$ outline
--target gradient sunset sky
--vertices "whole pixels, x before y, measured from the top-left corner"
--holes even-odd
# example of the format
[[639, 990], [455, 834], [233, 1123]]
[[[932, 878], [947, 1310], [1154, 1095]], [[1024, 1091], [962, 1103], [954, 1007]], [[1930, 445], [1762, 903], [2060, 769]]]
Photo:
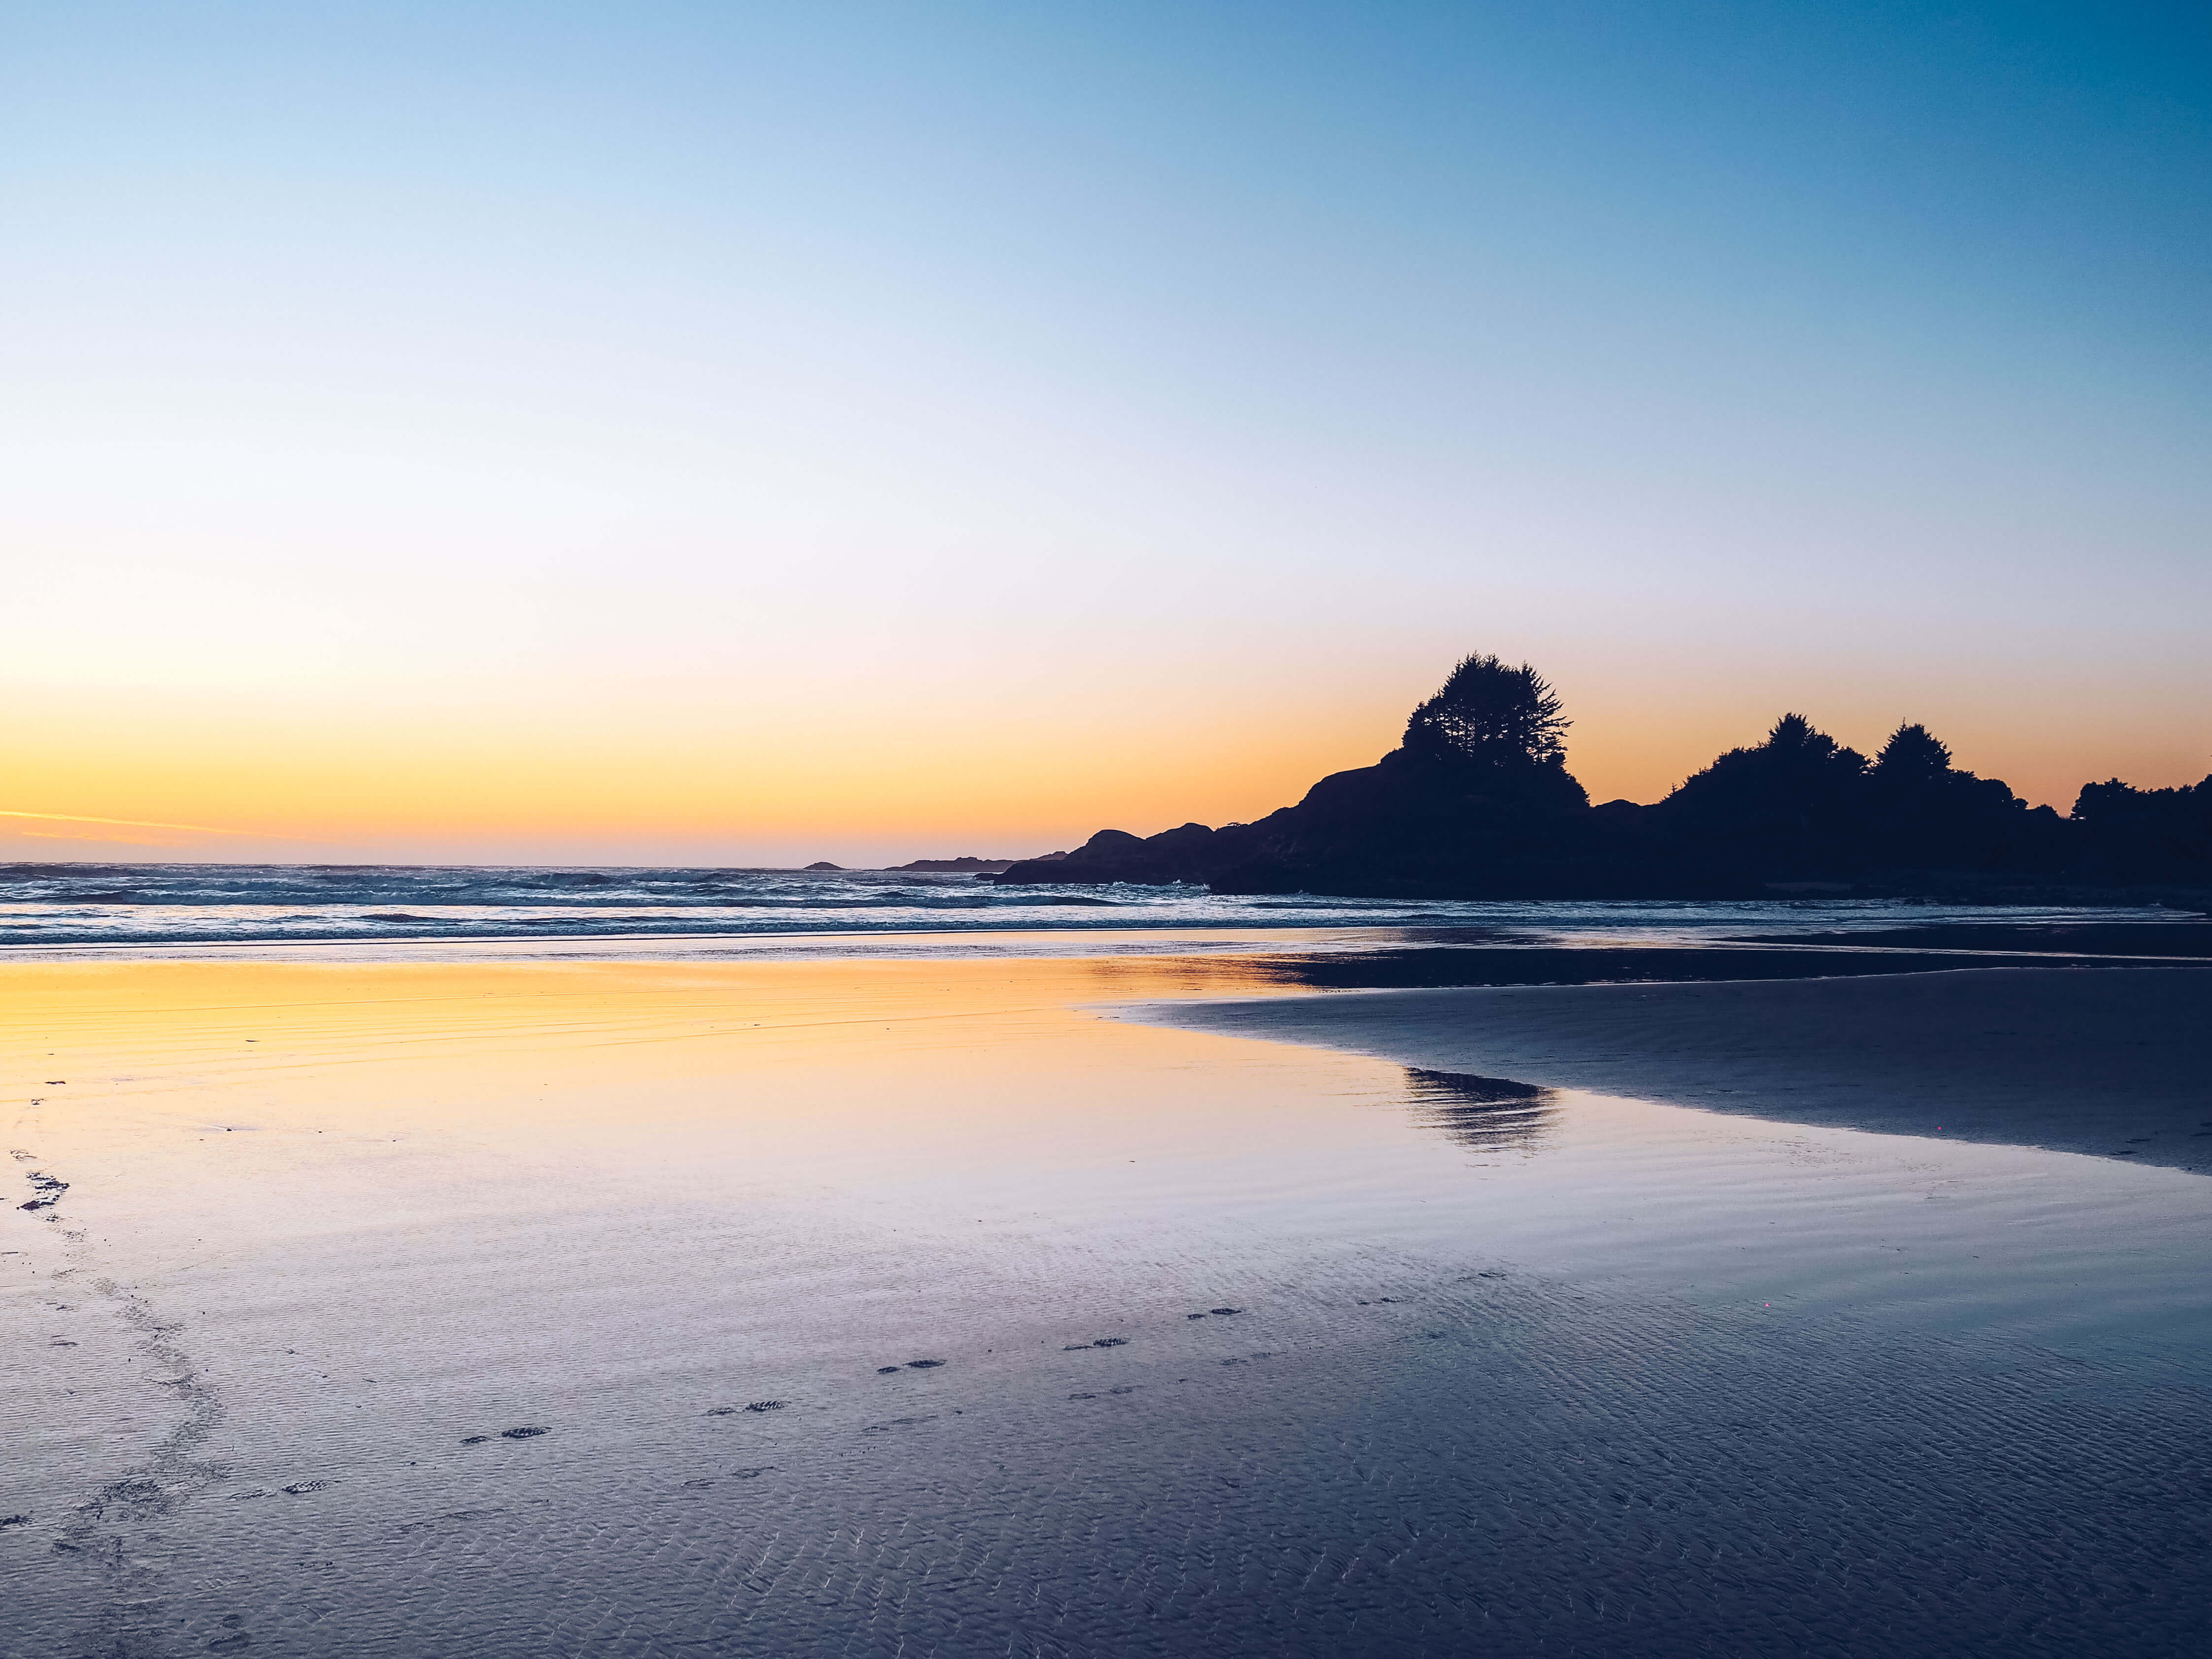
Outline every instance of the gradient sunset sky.
[[2063, 809], [2090, 777], [2171, 785], [2212, 772], [2212, 11], [2196, 6], [1889, 3], [1166, 4], [51, 4], [20, 0], [0, 20], [0, 454], [7, 641], [0, 670], [0, 858], [741, 863], [1036, 853], [1092, 831], [1251, 818], [1392, 746], [1407, 711], [1469, 649], [1533, 659], [1568, 700], [1571, 766], [1595, 797], [1650, 798], [1790, 708], [1863, 749], [1904, 718], [1929, 723], [1968, 766]]

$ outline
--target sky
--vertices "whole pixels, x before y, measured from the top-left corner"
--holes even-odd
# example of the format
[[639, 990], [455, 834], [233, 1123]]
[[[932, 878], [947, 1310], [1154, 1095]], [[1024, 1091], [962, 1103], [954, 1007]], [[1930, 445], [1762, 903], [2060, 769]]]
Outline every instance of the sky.
[[1571, 766], [1595, 797], [1649, 799], [1792, 708], [1863, 750], [1917, 720], [1972, 769], [2063, 811], [2088, 779], [2171, 786], [2212, 773], [2212, 14], [2200, 6], [1544, 0], [1544, 3], [471, 3], [125, 5], [16, 0], [0, 12], [0, 858], [770, 864], [1037, 853], [1115, 828], [1249, 820], [1392, 747], [1407, 712], [1470, 650], [1534, 662], [1567, 701]]

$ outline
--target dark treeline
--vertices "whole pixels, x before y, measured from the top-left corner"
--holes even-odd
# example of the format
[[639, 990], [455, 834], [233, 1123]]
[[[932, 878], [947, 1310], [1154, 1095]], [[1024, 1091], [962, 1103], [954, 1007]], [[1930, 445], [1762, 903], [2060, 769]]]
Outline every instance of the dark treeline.
[[1562, 704], [1534, 668], [1473, 655], [1409, 718], [1401, 744], [1375, 765], [1322, 778], [1299, 803], [1248, 825], [1186, 825], [1146, 838], [1106, 830], [1072, 853], [1018, 863], [994, 878], [1007, 883], [1200, 882], [1224, 893], [1315, 892], [1379, 897], [1711, 897], [1826, 890], [1968, 894], [2066, 887], [2212, 885], [2212, 776], [2191, 787], [2144, 790], [2115, 781], [2086, 786], [2068, 817], [2024, 803], [2002, 782], [1957, 768], [1946, 745], [1919, 725], [1902, 725], [1872, 758], [1838, 743], [1796, 714], [1784, 714], [1760, 744], [1728, 751], [1653, 805], [1617, 800], [1594, 806], [1565, 764]]

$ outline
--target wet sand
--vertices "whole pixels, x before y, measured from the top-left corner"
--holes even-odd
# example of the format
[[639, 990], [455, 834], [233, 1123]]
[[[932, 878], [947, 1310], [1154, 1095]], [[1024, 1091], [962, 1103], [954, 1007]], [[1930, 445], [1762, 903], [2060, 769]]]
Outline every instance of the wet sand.
[[[1540, 1086], [1504, 1088], [1357, 1054], [1149, 1023], [1163, 998], [1219, 996], [1223, 964], [1121, 959], [638, 964], [125, 964], [0, 968], [0, 1652], [152, 1658], [239, 1651], [314, 1659], [722, 1655], [2194, 1654], [2204, 1636], [2212, 1525], [2212, 1183], [2135, 1160], [1862, 1133]], [[1389, 1001], [1388, 993], [1286, 999], [1285, 1016]]]
[[2001, 969], [1788, 981], [1392, 990], [1301, 999], [1175, 1004], [1143, 1014], [1185, 1027], [1334, 1047], [1417, 1066], [1755, 1115], [1887, 1133], [2047, 1147], [2212, 1172], [2212, 971], [2197, 969]]

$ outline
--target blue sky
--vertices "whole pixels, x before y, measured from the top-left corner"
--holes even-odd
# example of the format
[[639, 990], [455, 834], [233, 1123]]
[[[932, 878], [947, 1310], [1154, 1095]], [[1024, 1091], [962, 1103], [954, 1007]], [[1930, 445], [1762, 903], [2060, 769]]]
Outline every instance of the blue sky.
[[[864, 857], [925, 833], [1007, 843], [1261, 811], [1389, 745], [1403, 711], [1469, 648], [1534, 658], [1570, 699], [1573, 764], [1599, 793], [1647, 797], [1792, 706], [1864, 747], [1906, 717], [1935, 726], [1969, 763], [2062, 805], [2088, 775], [2172, 783], [2212, 769], [2207, 679], [2209, 24], [2202, 9], [2014, 5], [104, 6], [11, 7], [0, 77], [0, 191], [15, 255], [0, 272], [1, 536], [20, 623], [0, 686], [19, 718], [0, 753], [0, 807], [309, 832], [375, 856]], [[624, 800], [588, 781], [629, 769]]]

